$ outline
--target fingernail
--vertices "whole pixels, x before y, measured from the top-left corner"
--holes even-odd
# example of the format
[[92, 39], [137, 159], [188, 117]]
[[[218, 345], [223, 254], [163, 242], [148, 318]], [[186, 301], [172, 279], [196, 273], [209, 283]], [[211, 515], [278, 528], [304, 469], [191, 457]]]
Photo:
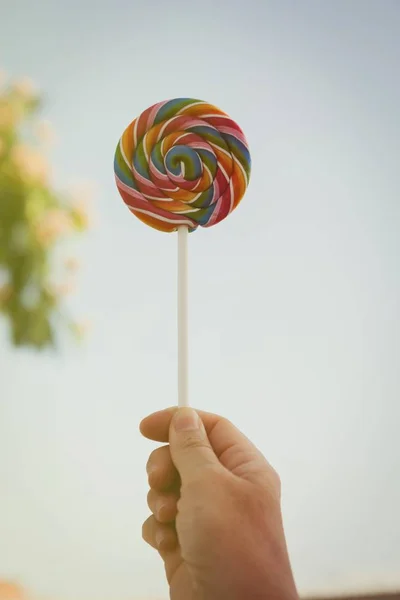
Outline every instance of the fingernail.
[[156, 532], [156, 534], [155, 539], [157, 547], [160, 548], [164, 541], [165, 536], [163, 531], [160, 530]]
[[190, 408], [182, 408], [174, 415], [174, 427], [176, 432], [184, 432], [198, 430], [200, 427], [200, 419], [196, 411]]
[[151, 463], [147, 463], [146, 468], [147, 474], [149, 475], [155, 472], [156, 471], [156, 467], [155, 465]]

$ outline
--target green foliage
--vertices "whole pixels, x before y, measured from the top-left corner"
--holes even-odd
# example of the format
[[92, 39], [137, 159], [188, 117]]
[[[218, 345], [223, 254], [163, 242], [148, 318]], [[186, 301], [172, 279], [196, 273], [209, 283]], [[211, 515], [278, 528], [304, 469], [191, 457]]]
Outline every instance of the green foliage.
[[[82, 328], [61, 315], [61, 306], [70, 287], [70, 281], [55, 285], [54, 280], [55, 251], [60, 242], [86, 230], [88, 226], [87, 211], [82, 203], [73, 203], [70, 198], [56, 191], [50, 183], [50, 168], [42, 146], [47, 127], [36, 120], [41, 102], [28, 81], [21, 81], [0, 91], [0, 312], [9, 322], [12, 342], [17, 346], [30, 346], [41, 348], [53, 345], [60, 318], [76, 333]], [[70, 278], [77, 265], [73, 258], [65, 262], [65, 274]]]

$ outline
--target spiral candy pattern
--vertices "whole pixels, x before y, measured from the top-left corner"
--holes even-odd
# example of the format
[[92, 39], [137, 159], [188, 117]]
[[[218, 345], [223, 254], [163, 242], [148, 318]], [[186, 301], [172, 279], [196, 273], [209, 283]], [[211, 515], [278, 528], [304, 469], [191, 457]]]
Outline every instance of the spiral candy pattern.
[[164, 232], [173, 232], [181, 225], [186, 225], [192, 232], [200, 226], [209, 227], [225, 219], [239, 204], [249, 183], [251, 162], [247, 141], [240, 127], [227, 115], [216, 107], [204, 101], [187, 98], [179, 98], [158, 103], [147, 109], [126, 128], [116, 149], [114, 164], [116, 182], [120, 195], [132, 213], [147, 225]]

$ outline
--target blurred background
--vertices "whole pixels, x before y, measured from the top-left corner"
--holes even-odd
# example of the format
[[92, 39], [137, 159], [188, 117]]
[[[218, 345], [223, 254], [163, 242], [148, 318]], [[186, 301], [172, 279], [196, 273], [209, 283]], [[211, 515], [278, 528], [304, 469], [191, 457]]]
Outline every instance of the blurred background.
[[153, 445], [139, 437], [138, 423], [147, 413], [176, 403], [176, 237], [148, 229], [127, 212], [113, 184], [113, 154], [120, 134], [133, 118], [156, 101], [182, 96], [206, 99], [227, 111], [246, 131], [253, 157], [253, 179], [242, 205], [224, 223], [190, 236], [190, 312], [191, 400], [194, 406], [227, 415], [256, 442], [282, 476], [285, 526], [295, 575], [302, 596], [384, 592], [400, 589], [400, 341], [400, 214], [399, 187], [400, 128], [399, 107], [400, 3], [396, 0], [281, 0], [213, 2], [94, 0], [0, 2], [0, 60], [3, 70], [0, 97], [0, 575], [3, 600], [15, 600], [23, 594], [18, 585], [47, 600], [166, 599], [168, 595], [160, 560], [141, 540], [141, 522], [147, 517], [145, 463]]

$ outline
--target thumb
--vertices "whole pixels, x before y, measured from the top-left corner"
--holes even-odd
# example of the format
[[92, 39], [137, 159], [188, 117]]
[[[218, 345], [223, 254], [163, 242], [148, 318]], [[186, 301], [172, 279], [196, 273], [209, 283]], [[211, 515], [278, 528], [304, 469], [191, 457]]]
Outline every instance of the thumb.
[[169, 439], [171, 456], [183, 483], [185, 483], [196, 478], [201, 470], [208, 466], [220, 466], [218, 459], [209, 441], [205, 428], [201, 419], [195, 410], [185, 407], [178, 410], [174, 415], [171, 421], [169, 432]]

